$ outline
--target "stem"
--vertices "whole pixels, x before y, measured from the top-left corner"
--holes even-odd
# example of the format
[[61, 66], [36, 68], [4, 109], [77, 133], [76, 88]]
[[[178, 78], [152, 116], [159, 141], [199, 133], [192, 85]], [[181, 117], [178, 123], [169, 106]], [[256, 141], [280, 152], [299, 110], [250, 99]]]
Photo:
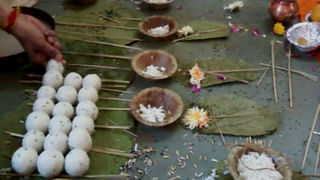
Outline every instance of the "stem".
[[99, 14], [93, 12], [89, 13], [91, 14], [104, 19], [105, 20], [113, 22], [118, 24], [121, 22], [114, 20], [116, 19], [114, 19], [110, 17], [109, 17]]
[[225, 28], [220, 28], [216, 29], [206, 30], [197, 32], [194, 34], [184, 37], [171, 41], [174, 43], [181, 41], [187, 40], [192, 37], [196, 37], [206, 33], [216, 32], [218, 31], [229, 30], [229, 28], [227, 28], [223, 27]]
[[235, 43], [241, 39], [243, 37], [245, 37], [243, 36], [247, 33], [245, 32], [244, 32], [236, 39], [235, 39], [228, 44], [214, 56], [217, 57], [218, 56], [230, 47]]
[[124, 56], [114, 55], [105, 54], [89, 53], [82, 53], [70, 51], [63, 51], [63, 54], [72, 55], [82, 56], [95, 57], [108, 58], [119, 59], [126, 60], [130, 60], [133, 58], [131, 57]]

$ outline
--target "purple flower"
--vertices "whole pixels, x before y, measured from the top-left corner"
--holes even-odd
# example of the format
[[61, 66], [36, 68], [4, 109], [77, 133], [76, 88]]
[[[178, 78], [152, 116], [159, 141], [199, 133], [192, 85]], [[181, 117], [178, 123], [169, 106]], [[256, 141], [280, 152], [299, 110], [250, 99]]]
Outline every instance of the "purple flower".
[[178, 5], [177, 4], [176, 9], [180, 10], [184, 7], [182, 5]]
[[194, 93], [200, 93], [201, 92], [201, 88], [196, 85], [191, 84], [190, 87]]
[[310, 67], [313, 72], [317, 71], [316, 70], [316, 69], [315, 65], [311, 65], [311, 67]]
[[227, 80], [227, 77], [223, 74], [216, 74], [216, 77], [221, 80]]
[[255, 36], [259, 36], [260, 35], [260, 31], [259, 30], [255, 28], [255, 29], [252, 30], [252, 34]]
[[240, 29], [237, 25], [233, 25], [232, 27], [231, 25], [230, 32], [235, 33], [240, 31]]

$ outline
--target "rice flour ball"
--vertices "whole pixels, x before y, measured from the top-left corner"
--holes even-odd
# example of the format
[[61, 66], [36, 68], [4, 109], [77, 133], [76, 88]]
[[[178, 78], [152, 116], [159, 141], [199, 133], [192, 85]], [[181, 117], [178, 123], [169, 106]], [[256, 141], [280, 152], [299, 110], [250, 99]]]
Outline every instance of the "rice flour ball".
[[72, 124], [69, 118], [65, 116], [59, 115], [58, 116], [54, 116], [50, 121], [49, 126], [49, 133], [58, 132], [62, 132], [66, 134], [66, 136], [70, 132]]
[[98, 116], [98, 112], [99, 114], [97, 106], [92, 102], [90, 101], [82, 101], [80, 102], [79, 102], [76, 108], [76, 113], [78, 116], [82, 115], [87, 116], [93, 119], [94, 121]]
[[59, 151], [55, 150], [47, 150], [49, 151], [44, 151], [39, 155], [37, 163], [37, 167], [38, 171], [42, 177], [49, 178], [50, 178], [54, 177], [58, 175], [62, 172], [64, 165], [64, 158], [63, 154]]
[[49, 98], [53, 100], [55, 100], [56, 91], [53, 87], [47, 86], [41, 86], [37, 92], [37, 98]]
[[100, 90], [102, 82], [100, 78], [97, 74], [88, 74], [88, 76], [87, 74], [83, 80], [82, 86], [85, 87], [92, 87], [96, 89], [98, 91]]
[[73, 87], [78, 90], [81, 88], [82, 84], [82, 79], [81, 75], [75, 72], [70, 72], [72, 73], [68, 73], [64, 80], [64, 85], [68, 85]]
[[97, 102], [99, 95], [98, 97], [98, 93], [96, 89], [92, 87], [85, 87], [81, 88], [78, 94], [78, 100], [79, 102], [87, 100], [91, 101], [95, 103]]
[[36, 130], [43, 131], [41, 132], [46, 133], [48, 130], [49, 123], [50, 121], [50, 117], [45, 113], [41, 111], [36, 111], [38, 112], [33, 112], [28, 115], [26, 120], [25, 124], [27, 131]]
[[57, 100], [61, 102], [61, 101], [65, 101], [70, 103], [73, 104], [76, 102], [77, 96], [77, 92], [75, 88], [71, 86], [67, 86], [65, 85], [61, 87], [60, 87], [57, 92], [56, 97]]
[[11, 164], [15, 172], [22, 175], [28, 175], [35, 171], [36, 169], [37, 162], [38, 156], [37, 152], [34, 149], [26, 147], [20, 147], [19, 149], [15, 151], [13, 155], [11, 160]]
[[55, 70], [49, 70], [51, 71], [47, 71], [43, 76], [43, 77], [42, 81], [43, 85], [50, 86], [56, 89], [62, 85], [63, 81], [63, 77], [61, 73], [59, 71]]
[[65, 153], [67, 152], [68, 148], [68, 137], [62, 132], [52, 132], [54, 133], [50, 133], [45, 137], [44, 144], [44, 150], [57, 150], [64, 154]]
[[72, 149], [81, 149], [87, 152], [92, 148], [92, 140], [90, 135], [86, 130], [82, 129], [74, 129], [70, 132], [68, 140], [69, 148]]
[[90, 160], [86, 152], [80, 149], [73, 149], [73, 150], [69, 152], [66, 156], [65, 161], [65, 169], [68, 175], [75, 177], [83, 176], [88, 170], [90, 165]]
[[77, 116], [73, 119], [72, 124], [72, 129], [76, 129], [78, 128], [83, 129], [87, 131], [91, 134], [94, 132], [94, 120], [90, 118], [87, 116]]
[[40, 98], [36, 100], [33, 105], [33, 111], [36, 112], [41, 111], [47, 113], [49, 115], [50, 115], [54, 106], [54, 104], [52, 100], [48, 98]]
[[74, 107], [68, 102], [60, 102], [58, 103], [54, 106], [54, 107], [52, 111], [52, 115], [54, 116], [61, 115], [65, 116], [69, 118], [72, 118], [74, 114]]
[[64, 72], [64, 68], [63, 64], [62, 64], [54, 59], [50, 59], [47, 64], [46, 67], [46, 71], [49, 71], [54, 70], [58, 71], [62, 74]]
[[43, 132], [36, 130], [30, 130], [32, 131], [28, 131], [24, 136], [22, 142], [22, 146], [24, 147], [28, 147], [33, 149], [38, 152], [42, 151], [43, 147], [44, 139], [45, 141], [45, 136]]

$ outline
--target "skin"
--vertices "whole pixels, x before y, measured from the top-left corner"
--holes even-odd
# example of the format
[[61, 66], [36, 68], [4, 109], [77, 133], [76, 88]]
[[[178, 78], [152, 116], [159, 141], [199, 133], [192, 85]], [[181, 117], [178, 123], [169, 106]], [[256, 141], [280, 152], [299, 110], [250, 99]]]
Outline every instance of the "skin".
[[[33, 17], [28, 15], [20, 14], [17, 18], [15, 23], [10, 33], [16, 37], [21, 43], [27, 52], [31, 61], [31, 62], [45, 66], [48, 60], [52, 58], [66, 65], [66, 63], [61, 52], [62, 48], [60, 43], [59, 43], [55, 32], [51, 30], [45, 28], [38, 20]], [[1, 29], [2, 27], [2, 23], [6, 21], [12, 9], [5, 4], [3, 0], [0, 0], [0, 17]]]

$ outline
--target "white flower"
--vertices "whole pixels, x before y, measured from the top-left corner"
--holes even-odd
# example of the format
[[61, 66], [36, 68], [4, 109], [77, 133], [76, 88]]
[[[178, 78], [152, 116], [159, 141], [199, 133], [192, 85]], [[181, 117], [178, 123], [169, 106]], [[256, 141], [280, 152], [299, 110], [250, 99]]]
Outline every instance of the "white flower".
[[184, 26], [178, 30], [179, 37], [180, 36], [187, 36], [191, 34], [193, 34], [193, 32], [194, 32], [192, 27], [188, 25], [186, 26]]
[[195, 66], [190, 70], [189, 71], [190, 77], [191, 75], [190, 82], [193, 85], [197, 85], [199, 89], [201, 87], [201, 83], [200, 85], [201, 81], [206, 77], [204, 77], [205, 73], [198, 65], [199, 64], [195, 64]]
[[239, 0], [236, 0], [238, 1], [233, 1], [235, 2], [231, 3], [224, 7], [224, 10], [228, 10], [232, 12], [232, 11], [242, 8], [244, 5], [243, 1]]
[[199, 128], [206, 127], [207, 127], [210, 120], [208, 116], [206, 111], [204, 109], [200, 109], [196, 106], [193, 107], [188, 109], [183, 119], [184, 124], [191, 130], [197, 127]]

